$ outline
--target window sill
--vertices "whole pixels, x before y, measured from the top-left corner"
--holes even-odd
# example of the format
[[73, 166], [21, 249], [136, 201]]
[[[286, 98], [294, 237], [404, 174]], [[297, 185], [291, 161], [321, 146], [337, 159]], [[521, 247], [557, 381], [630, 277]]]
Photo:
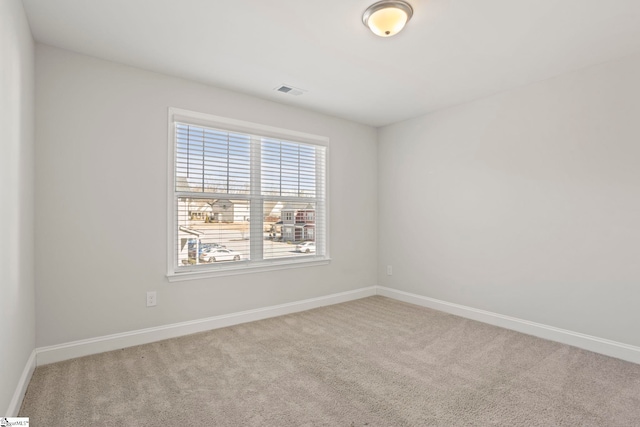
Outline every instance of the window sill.
[[174, 282], [237, 275], [256, 273], [281, 270], [319, 266], [330, 264], [331, 258], [320, 258], [322, 257], [309, 260], [297, 261], [274, 261], [261, 263], [249, 264], [245, 262], [237, 262], [233, 264], [221, 266], [215, 269], [206, 268], [198, 269], [186, 269], [182, 271], [167, 273], [167, 278], [169, 282]]

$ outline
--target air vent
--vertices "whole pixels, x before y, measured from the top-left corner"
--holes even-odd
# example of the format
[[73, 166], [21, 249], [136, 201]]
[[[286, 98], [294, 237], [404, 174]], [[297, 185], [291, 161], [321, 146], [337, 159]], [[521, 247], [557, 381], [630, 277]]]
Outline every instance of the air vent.
[[287, 85], [284, 85], [284, 84], [277, 87], [273, 90], [291, 95], [298, 96], [303, 94], [308, 91], [301, 89], [297, 88]]

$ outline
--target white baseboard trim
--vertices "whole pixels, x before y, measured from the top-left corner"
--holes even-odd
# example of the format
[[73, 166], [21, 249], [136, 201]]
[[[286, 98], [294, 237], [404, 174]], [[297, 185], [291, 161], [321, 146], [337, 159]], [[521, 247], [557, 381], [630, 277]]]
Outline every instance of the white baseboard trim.
[[605, 355], [640, 364], [640, 347], [609, 340], [571, 331], [533, 322], [444, 301], [385, 287], [377, 286], [377, 294], [383, 296], [437, 310], [508, 329], [569, 345]]
[[5, 413], [0, 415], [8, 417], [17, 417], [23, 401], [29, 383], [36, 366], [36, 350], [33, 350], [30, 355], [27, 361], [22, 373], [11, 401], [7, 410]]
[[376, 295], [376, 286], [349, 291], [273, 306], [224, 315], [156, 327], [76, 341], [52, 346], [36, 348], [36, 362], [38, 366], [84, 356], [148, 343], [234, 325], [307, 310], [363, 298]]
[[580, 348], [624, 360], [640, 364], [640, 347], [630, 345], [512, 317], [381, 286], [374, 286], [330, 295], [273, 306], [224, 315], [88, 339], [35, 349], [28, 361], [6, 416], [13, 416], [19, 409], [30, 378], [36, 366], [133, 346], [273, 317], [363, 298], [375, 295], [379, 295], [422, 306], [516, 331]]

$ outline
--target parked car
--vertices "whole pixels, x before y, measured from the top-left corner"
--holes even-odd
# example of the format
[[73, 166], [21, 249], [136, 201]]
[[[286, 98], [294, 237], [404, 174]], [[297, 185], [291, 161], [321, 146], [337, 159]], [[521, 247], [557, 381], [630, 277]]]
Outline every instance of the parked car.
[[[200, 257], [205, 249], [217, 248], [221, 249], [227, 247], [216, 243], [201, 243], [199, 249], [198, 257]], [[194, 259], [196, 258], [196, 241], [190, 241], [188, 245], [188, 257]]]
[[200, 261], [203, 262], [231, 261], [239, 261], [242, 254], [239, 252], [223, 248], [208, 247], [208, 248], [203, 249], [200, 255]]
[[303, 242], [305, 243], [298, 244], [296, 247], [296, 252], [307, 253], [315, 252], [316, 250], [315, 242]]

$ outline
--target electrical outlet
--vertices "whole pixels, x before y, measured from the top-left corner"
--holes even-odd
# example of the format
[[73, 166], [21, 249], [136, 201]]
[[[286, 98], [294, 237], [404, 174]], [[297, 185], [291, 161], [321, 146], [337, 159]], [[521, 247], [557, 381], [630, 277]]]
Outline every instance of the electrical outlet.
[[156, 296], [156, 292], [154, 291], [148, 291], [147, 294], [147, 304], [146, 302], [147, 307], [151, 307], [156, 306], [157, 302]]
[[393, 266], [389, 265], [387, 267], [387, 275], [390, 276], [393, 274], [392, 267]]

